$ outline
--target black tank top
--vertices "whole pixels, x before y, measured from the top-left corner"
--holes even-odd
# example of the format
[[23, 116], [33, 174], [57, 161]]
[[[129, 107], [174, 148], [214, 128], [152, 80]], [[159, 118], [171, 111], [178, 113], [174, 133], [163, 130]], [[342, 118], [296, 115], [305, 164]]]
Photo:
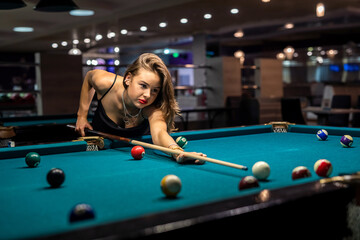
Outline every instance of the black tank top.
[[148, 119], [144, 119], [139, 125], [131, 128], [127, 128], [120, 126], [111, 120], [107, 115], [105, 111], [101, 102], [101, 101], [114, 85], [116, 81], [117, 77], [115, 74], [115, 78], [113, 83], [111, 86], [105, 93], [98, 101], [98, 106], [95, 112], [93, 117], [92, 124], [93, 129], [99, 131], [109, 133], [115, 135], [126, 137], [135, 137], [150, 134], [149, 125]]

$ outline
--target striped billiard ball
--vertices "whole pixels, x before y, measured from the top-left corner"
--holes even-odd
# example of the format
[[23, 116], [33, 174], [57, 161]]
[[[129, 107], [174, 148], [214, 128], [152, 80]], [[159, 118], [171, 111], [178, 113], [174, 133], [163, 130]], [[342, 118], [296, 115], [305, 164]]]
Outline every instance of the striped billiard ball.
[[349, 135], [345, 135], [341, 138], [340, 142], [343, 147], [351, 147], [353, 143], [353, 138]]
[[294, 180], [304, 178], [312, 176], [311, 175], [310, 171], [304, 166], [299, 166], [295, 168], [294, 168], [292, 172], [292, 179]]
[[328, 177], [332, 172], [333, 168], [331, 162], [325, 159], [321, 159], [317, 161], [316, 162], [314, 165], [314, 170], [318, 176], [323, 177]]
[[185, 148], [188, 142], [186, 138], [182, 136], [180, 136], [176, 139], [176, 143], [182, 148]]
[[37, 167], [40, 163], [40, 155], [38, 153], [34, 152], [30, 152], [26, 154], [25, 161], [28, 166], [32, 168]]
[[317, 137], [319, 140], [323, 140], [323, 141], [327, 139], [328, 137], [328, 132], [326, 130], [322, 129], [317, 132]]

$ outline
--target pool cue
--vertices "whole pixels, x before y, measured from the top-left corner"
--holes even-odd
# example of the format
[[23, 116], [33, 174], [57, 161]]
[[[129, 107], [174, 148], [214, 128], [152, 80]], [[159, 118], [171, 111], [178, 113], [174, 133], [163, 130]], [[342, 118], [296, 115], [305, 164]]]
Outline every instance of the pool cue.
[[[88, 129], [85, 129], [85, 131], [91, 133], [96, 134], [109, 139], [123, 141], [133, 145], [139, 145], [143, 147], [162, 151], [167, 153], [176, 154], [182, 154], [187, 157], [194, 159], [197, 159], [209, 162], [234, 168], [244, 170], [245, 170], [249, 169], [245, 166], [232, 163], [219, 160], [202, 156], [195, 154], [178, 150], [175, 150], [157, 145], [143, 142], [141, 141], [135, 140], [110, 134]], [[75, 125], [67, 125], [67, 127], [74, 128], [75, 130]]]

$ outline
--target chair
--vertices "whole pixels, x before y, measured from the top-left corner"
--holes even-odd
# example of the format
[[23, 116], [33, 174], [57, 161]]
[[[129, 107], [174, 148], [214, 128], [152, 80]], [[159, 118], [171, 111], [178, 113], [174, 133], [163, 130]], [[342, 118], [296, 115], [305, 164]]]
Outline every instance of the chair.
[[237, 108], [240, 108], [241, 96], [228, 96], [226, 99], [226, 107], [236, 108], [233, 110], [231, 110], [227, 111], [227, 126], [235, 126], [239, 125], [240, 119]]
[[259, 124], [260, 116], [260, 106], [258, 100], [254, 98], [243, 97], [241, 100], [239, 110], [240, 121], [239, 124], [242, 125], [255, 125]]
[[282, 120], [285, 121], [292, 123], [301, 124], [306, 124], [302, 111], [301, 106], [301, 102], [299, 98], [282, 98], [281, 101], [281, 106]]
[[[353, 114], [352, 127], [360, 127], [360, 113], [355, 113]], [[359, 109], [360, 109], [360, 96], [358, 96], [357, 104], [356, 108]]]
[[242, 96], [231, 96], [227, 97], [226, 102], [226, 107], [231, 107], [235, 108], [235, 109], [228, 111], [227, 118], [227, 126], [235, 126], [250, 125], [254, 125], [259, 124], [260, 114], [260, 108], [258, 100], [254, 98], [244, 95]]
[[[327, 125], [332, 126], [348, 127], [349, 125], [349, 114], [329, 114], [328, 120], [327, 121]], [[349, 95], [335, 95], [332, 97], [331, 108], [351, 108], [351, 96]]]

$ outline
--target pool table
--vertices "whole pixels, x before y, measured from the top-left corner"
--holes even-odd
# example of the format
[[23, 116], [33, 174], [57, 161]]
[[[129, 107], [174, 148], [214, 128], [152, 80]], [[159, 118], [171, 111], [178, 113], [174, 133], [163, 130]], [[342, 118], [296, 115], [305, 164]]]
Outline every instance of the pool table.
[[[353, 234], [349, 221], [349, 203], [357, 210], [357, 181], [349, 182], [330, 181], [326, 183], [321, 182], [324, 178], [317, 176], [312, 167], [318, 159], [328, 159], [333, 165], [332, 177], [344, 174], [353, 174], [360, 170], [360, 129], [298, 125], [284, 123], [173, 133], [172, 137], [184, 136], [189, 140], [185, 150], [206, 153], [208, 157], [248, 166], [247, 171], [207, 162], [203, 165], [179, 164], [170, 159], [166, 154], [148, 148], [143, 159], [135, 161], [130, 154], [131, 146], [127, 143], [108, 139], [104, 139], [104, 148], [98, 151], [87, 151], [88, 145], [87, 141], [65, 142], [4, 148], [0, 148], [0, 239], [82, 239], [175, 238], [201, 236], [201, 238], [218, 236], [224, 239], [231, 237], [271, 237], [291, 239], [315, 237], [336, 239]], [[258, 161], [265, 161], [272, 167], [268, 180], [259, 181], [260, 187], [243, 190], [238, 189], [239, 182], [244, 176], [252, 175], [251, 166]], [[160, 181], [167, 174], [176, 174], [182, 180], [182, 189], [176, 198], [170, 199], [165, 197], [160, 188]], [[69, 218], [70, 211], [77, 203], [85, 203], [91, 205], [96, 213], [94, 219], [70, 223]], [[61, 168], [65, 173], [65, 181], [60, 188], [50, 188], [46, 180], [46, 173], [53, 167]], [[30, 151], [38, 152], [41, 156], [40, 166], [34, 168], [28, 168], [23, 157]], [[295, 180], [291, 178], [292, 170], [298, 166], [305, 166], [311, 171], [311, 177]], [[349, 148], [341, 147], [339, 140], [345, 133], [354, 137], [354, 145]], [[327, 129], [329, 136], [326, 141], [317, 140], [316, 133], [319, 128]], [[144, 136], [136, 140], [151, 142], [151, 136]]]

